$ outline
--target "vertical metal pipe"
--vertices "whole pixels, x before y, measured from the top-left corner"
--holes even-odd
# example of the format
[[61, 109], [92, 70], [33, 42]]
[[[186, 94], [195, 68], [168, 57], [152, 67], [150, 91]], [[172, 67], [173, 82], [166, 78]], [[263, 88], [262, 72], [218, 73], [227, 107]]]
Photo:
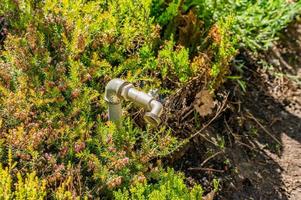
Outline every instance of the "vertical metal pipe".
[[117, 128], [121, 128], [122, 123], [121, 119], [122, 121], [122, 110], [121, 103], [116, 104], [110, 103], [108, 103], [108, 114], [109, 120], [116, 124]]

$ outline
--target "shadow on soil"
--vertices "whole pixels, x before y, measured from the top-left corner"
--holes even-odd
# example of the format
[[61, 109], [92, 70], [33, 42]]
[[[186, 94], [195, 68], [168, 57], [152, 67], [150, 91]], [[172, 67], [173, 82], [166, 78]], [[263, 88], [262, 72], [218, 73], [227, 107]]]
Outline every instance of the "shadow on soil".
[[[220, 179], [221, 191], [216, 195], [216, 199], [235, 199], [239, 200], [246, 199], [262, 199], [285, 200], [290, 198], [283, 180], [282, 173], [284, 170], [274, 157], [281, 157], [283, 152], [283, 143], [282, 139], [284, 134], [301, 144], [301, 128], [300, 105], [296, 105], [294, 101], [300, 99], [301, 90], [300, 86], [293, 86], [290, 81], [283, 81], [279, 83], [277, 78], [268, 72], [262, 72], [246, 53], [239, 54], [239, 59], [245, 60], [248, 66], [244, 72], [244, 78], [247, 82], [247, 92], [243, 93], [238, 85], [230, 81], [224, 85], [230, 93], [228, 100], [228, 108], [203, 132], [211, 132], [211, 141], [216, 141], [218, 145], [214, 145], [209, 142], [196, 138], [192, 143], [182, 158], [172, 164], [177, 167], [175, 168], [186, 173], [188, 185], [197, 182], [201, 184], [208, 193], [213, 189], [212, 183], [214, 178]], [[289, 42], [287, 46], [283, 45], [280, 49], [291, 48], [289, 45], [296, 45]], [[297, 71], [301, 69], [290, 69], [294, 75], [297, 75]], [[296, 65], [296, 59], [293, 59], [293, 66], [300, 66], [301, 61]], [[296, 56], [299, 51], [290, 51], [292, 56]], [[288, 50], [279, 53], [283, 56], [290, 52]], [[286, 55], [284, 61], [290, 63], [289, 59]], [[269, 58], [274, 58], [278, 59], [276, 55], [273, 55]], [[281, 68], [280, 71], [286, 71]], [[276, 91], [277, 95], [273, 95]]]
[[[292, 103], [288, 100], [291, 98], [284, 97], [282, 101], [270, 95], [272, 91], [278, 85], [269, 85], [273, 82], [266, 79], [266, 75], [263, 79], [262, 74], [253, 71], [251, 65], [246, 75], [250, 81], [248, 85], [248, 92], [244, 95], [240, 97], [234, 97], [237, 101], [241, 101], [240, 107], [241, 113], [237, 120], [231, 116], [228, 120], [233, 132], [243, 134], [242, 144], [238, 147], [231, 147], [230, 159], [235, 163], [234, 165], [238, 168], [238, 172], [237, 176], [242, 178], [242, 181], [237, 181], [234, 189], [225, 190], [224, 199], [288, 199], [289, 197], [286, 191], [281, 174], [283, 170], [277, 161], [276, 161], [269, 155], [275, 154], [281, 157], [283, 149], [282, 135], [285, 134], [289, 137], [301, 143], [301, 118], [294, 113], [287, 111], [286, 107]], [[247, 154], [243, 154], [242, 146], [246, 147], [252, 152], [251, 156]], [[242, 129], [237, 125], [239, 121], [243, 121]]]

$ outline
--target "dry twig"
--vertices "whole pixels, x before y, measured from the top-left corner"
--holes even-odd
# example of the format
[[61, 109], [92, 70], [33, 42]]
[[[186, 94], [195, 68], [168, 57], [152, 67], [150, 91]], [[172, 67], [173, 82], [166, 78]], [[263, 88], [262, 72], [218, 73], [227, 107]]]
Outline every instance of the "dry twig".
[[257, 123], [262, 129], [266, 134], [267, 134], [280, 145], [282, 146], [281, 142], [267, 130], [254, 116], [255, 115], [253, 115], [248, 111], [246, 112], [248, 113], [247, 117], [251, 119]]
[[224, 152], [222, 151], [220, 151], [216, 153], [204, 160], [200, 165], [201, 167], [205, 164], [211, 159]]
[[224, 170], [221, 170], [210, 168], [194, 167], [196, 168], [188, 168], [188, 170], [193, 171], [210, 171], [215, 172], [224, 173]]

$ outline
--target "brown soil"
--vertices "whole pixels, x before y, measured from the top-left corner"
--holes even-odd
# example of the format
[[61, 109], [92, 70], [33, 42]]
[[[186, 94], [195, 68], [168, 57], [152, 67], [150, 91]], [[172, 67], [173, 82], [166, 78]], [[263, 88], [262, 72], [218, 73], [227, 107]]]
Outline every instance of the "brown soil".
[[278, 115], [279, 120], [270, 126], [273, 133], [278, 133], [278, 137], [281, 139], [282, 145], [281, 154], [278, 156], [266, 150], [267, 155], [271, 157], [282, 169], [280, 176], [282, 184], [282, 188], [285, 192], [286, 198], [289, 199], [296, 200], [301, 199], [301, 23], [294, 23], [283, 34], [279, 43], [272, 50], [273, 53], [269, 60], [279, 60], [278, 71], [283, 73], [282, 77], [275, 78], [271, 81], [268, 90], [272, 97], [283, 105], [282, 110], [278, 109], [279, 117]]
[[[189, 146], [185, 148], [185, 155], [180, 155], [181, 159], [176, 160], [173, 164], [177, 169], [185, 172], [188, 177], [187, 184], [198, 182], [203, 186], [206, 192], [213, 191], [212, 182], [214, 178], [219, 179], [221, 184], [220, 190], [214, 198], [219, 199], [273, 199], [296, 200], [301, 199], [301, 23], [297, 22], [288, 27], [284, 32], [279, 42], [261, 57], [269, 61], [264, 65], [259, 61], [261, 56], [254, 58], [247, 52], [242, 52], [236, 60], [244, 60], [246, 67], [242, 74], [247, 84], [247, 89], [245, 93], [235, 81], [228, 81], [225, 86], [229, 92], [226, 109], [207, 127], [203, 130], [201, 134], [193, 139]], [[223, 146], [220, 141], [225, 141]]]

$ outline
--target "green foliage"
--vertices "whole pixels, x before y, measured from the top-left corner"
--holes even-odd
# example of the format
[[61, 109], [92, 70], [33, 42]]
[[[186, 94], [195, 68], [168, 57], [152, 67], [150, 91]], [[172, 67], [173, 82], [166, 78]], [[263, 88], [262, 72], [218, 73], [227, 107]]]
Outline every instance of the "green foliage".
[[13, 192], [11, 190], [12, 184], [12, 180], [10, 175], [9, 172], [8, 168], [3, 169], [2, 165], [0, 165], [0, 198], [3, 199], [12, 199], [13, 197]]
[[[162, 14], [159, 16], [157, 20], [160, 25], [166, 25], [175, 17], [179, 14], [179, 12], [181, 4], [181, 0], [172, 0], [168, 5]], [[156, 4], [158, 4], [157, 2]], [[160, 3], [159, 4], [160, 6]]]
[[22, 200], [34, 200], [38, 199], [40, 200], [45, 198], [46, 196], [46, 182], [45, 180], [41, 180], [37, 177], [35, 172], [27, 173], [24, 179], [19, 171], [16, 175], [17, 180], [15, 181], [14, 182], [14, 178], [11, 174], [13, 173], [14, 166], [12, 166], [10, 162], [8, 167], [3, 168], [2, 164], [0, 164], [0, 199], [4, 199], [7, 200], [11, 199]]
[[214, 41], [212, 47], [215, 53], [214, 60], [211, 70], [211, 76], [213, 77], [213, 81], [211, 83], [210, 87], [213, 88], [218, 88], [225, 79], [225, 76], [229, 73], [231, 61], [237, 53], [237, 48], [236, 50], [235, 46], [237, 43], [237, 39], [235, 35], [233, 37], [231, 30], [231, 28], [234, 22], [232, 17], [229, 17], [224, 20], [220, 20], [214, 28], [210, 30], [209, 34], [210, 34]]
[[188, 189], [183, 180], [183, 175], [175, 173], [172, 169], [167, 169], [167, 172], [162, 171], [157, 174], [158, 178], [155, 184], [149, 184], [145, 182], [136, 184], [137, 185], [132, 185], [129, 189], [125, 188], [122, 191], [121, 189], [116, 192], [114, 192], [114, 196], [116, 200], [135, 200], [133, 199], [142, 200], [146, 199], [153, 200], [161, 199], [164, 200], [173, 200], [177, 199], [188, 200], [197, 200], [202, 199], [203, 190], [199, 185], [195, 185], [191, 190]]
[[193, 76], [193, 72], [189, 64], [189, 53], [187, 49], [181, 46], [175, 47], [175, 44], [172, 39], [171, 41], [166, 41], [163, 47], [158, 53], [158, 57], [157, 62], [158, 70], [161, 70], [161, 74], [164, 79], [172, 78], [178, 78], [181, 82], [185, 82], [187, 81], [189, 77]]
[[290, 22], [291, 22], [294, 16], [301, 11], [301, 2], [299, 1], [296, 3], [289, 3], [289, 1], [279, 0], [271, 0], [267, 1], [256, 1], [254, 4], [250, 5], [244, 10], [236, 17], [237, 22], [236, 23], [240, 26], [234, 26], [234, 30], [239, 36], [241, 40], [241, 45], [253, 49], [251, 50], [262, 49], [267, 49], [270, 45], [277, 37], [276, 33], [284, 28]]
[[219, 184], [220, 184], [218, 179], [213, 179], [213, 181], [214, 191], [217, 192], [219, 188]]
[[32, 19], [32, 15], [33, 9], [35, 3], [32, 1], [26, 0], [18, 1], [6, 0], [2, 0], [0, 6], [0, 16], [4, 15], [8, 16], [7, 19], [9, 22], [9, 24], [19, 31], [24, 31], [29, 24]]
[[[0, 111], [1, 121], [1, 150], [4, 158], [9, 145], [13, 147], [13, 158], [18, 161], [18, 168], [22, 168], [24, 172], [29, 173], [34, 170], [43, 175], [47, 181], [47, 190], [52, 191], [55, 198], [62, 199], [78, 196], [95, 196], [104, 195], [110, 197], [114, 189], [123, 186], [129, 186], [133, 178], [139, 173], [147, 173], [151, 160], [163, 157], [174, 151], [180, 145], [167, 129], [143, 131], [133, 126], [132, 122], [128, 120], [124, 122], [124, 129], [118, 130], [111, 124], [105, 124], [106, 105], [103, 99], [103, 91], [106, 82], [116, 76], [122, 76], [126, 79], [133, 81], [142, 80], [146, 75], [150, 78], [144, 80], [157, 85], [159, 77], [150, 74], [157, 64], [154, 50], [158, 37], [157, 28], [149, 14], [151, 1], [127, 1], [123, 0], [115, 1], [45, 1], [38, 3], [34, 1], [22, 1], [19, 5], [12, 1], [7, 1], [6, 6], [1, 7], [1, 11], [6, 17], [11, 16], [10, 22], [18, 21], [23, 12], [30, 12], [31, 18], [18, 24], [10, 23], [10, 32], [5, 43], [5, 49], [1, 53]], [[12, 5], [15, 10], [11, 10]]]
[[17, 176], [18, 181], [16, 185], [16, 191], [14, 192], [15, 196], [15, 199], [30, 199], [35, 200], [33, 199], [38, 199], [40, 200], [45, 198], [46, 194], [46, 182], [45, 180], [41, 181], [37, 178], [35, 173], [32, 173], [28, 174], [24, 180], [23, 179], [20, 173]]
[[209, 0], [205, 1], [201, 0], [186, 0], [183, 9], [187, 10], [193, 7], [197, 9], [199, 17], [205, 22], [205, 24], [208, 28], [212, 26], [213, 23], [231, 16], [234, 21], [231, 28], [233, 32], [239, 37], [240, 47], [246, 47], [251, 49], [254, 51], [260, 49], [267, 49], [274, 40], [277, 39], [277, 33], [287, 25], [292, 20], [295, 15], [301, 11], [301, 4], [300, 0], [295, 3], [284, 0], [261, 0], [257, 1], [253, 0]]
[[[211, 67], [210, 74], [211, 80], [208, 86], [212, 89], [218, 88], [222, 83], [229, 71], [229, 65], [231, 61], [241, 47], [245, 47], [254, 51], [259, 50], [267, 49], [273, 41], [277, 39], [277, 33], [286, 26], [301, 9], [301, 2], [289, 2], [285, 0], [267, 1], [237, 0], [211, 0], [207, 1], [199, 0], [173, 1], [167, 3], [159, 0], [153, 2], [154, 7], [151, 13], [158, 21], [162, 25], [166, 26], [164, 33], [164, 38], [174, 35], [175, 40], [181, 43], [188, 40], [180, 37], [191, 37], [195, 41], [189, 41], [186, 45], [190, 54], [188, 57], [191, 58], [195, 53], [195, 49], [198, 49], [198, 53], [203, 53], [208, 55]], [[181, 65], [185, 75], [174, 68], [181, 80], [185, 82], [187, 78], [193, 76], [198, 73], [190, 73], [194, 71], [192, 66], [188, 69], [187, 65]], [[163, 76], [169, 72], [164, 66], [163, 68]], [[195, 14], [203, 23], [196, 21]], [[174, 48], [170, 45], [168, 51], [171, 52]], [[196, 29], [195, 26], [204, 26], [200, 29]], [[214, 41], [207, 41], [208, 37]], [[185, 16], [183, 12], [189, 13]], [[205, 66], [198, 66], [199, 69]], [[174, 28], [180, 26], [178, 29]]]

